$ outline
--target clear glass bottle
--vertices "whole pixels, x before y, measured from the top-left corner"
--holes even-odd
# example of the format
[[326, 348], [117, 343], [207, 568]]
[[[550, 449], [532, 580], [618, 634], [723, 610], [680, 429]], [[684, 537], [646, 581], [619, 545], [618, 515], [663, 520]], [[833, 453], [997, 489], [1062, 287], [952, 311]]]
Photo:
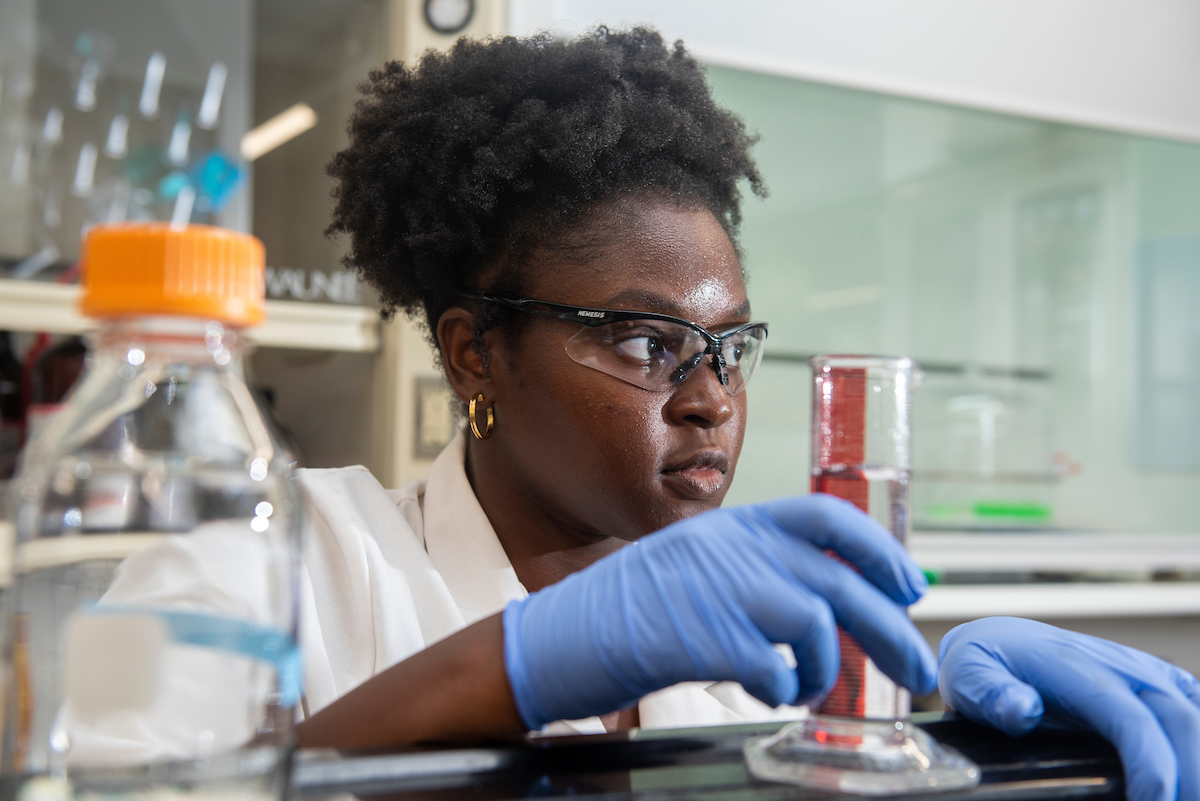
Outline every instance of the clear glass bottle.
[[118, 792], [124, 796], [282, 797], [301, 681], [296, 635], [299, 508], [291, 457], [246, 386], [239, 329], [264, 317], [262, 243], [247, 235], [197, 225], [179, 229], [153, 223], [96, 227], [86, 237], [83, 312], [101, 320], [92, 359], [67, 402], [26, 454], [9, 499], [17, 530], [14, 580], [7, 613], [9, 661], [4, 750], [4, 772], [47, 777], [78, 798]]

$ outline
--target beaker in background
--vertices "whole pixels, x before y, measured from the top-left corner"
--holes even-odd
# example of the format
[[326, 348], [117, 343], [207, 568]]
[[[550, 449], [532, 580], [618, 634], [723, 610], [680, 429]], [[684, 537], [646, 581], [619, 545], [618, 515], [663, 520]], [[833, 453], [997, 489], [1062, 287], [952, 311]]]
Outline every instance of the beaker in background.
[[1046, 528], [1054, 525], [1055, 490], [1064, 477], [1071, 473], [1072, 464], [1065, 453], [1056, 453], [1052, 402], [1047, 382], [987, 373], [975, 366], [960, 374], [931, 377], [913, 410], [914, 425], [922, 431], [913, 450], [912, 502], [914, 525], [921, 530], [992, 530]]

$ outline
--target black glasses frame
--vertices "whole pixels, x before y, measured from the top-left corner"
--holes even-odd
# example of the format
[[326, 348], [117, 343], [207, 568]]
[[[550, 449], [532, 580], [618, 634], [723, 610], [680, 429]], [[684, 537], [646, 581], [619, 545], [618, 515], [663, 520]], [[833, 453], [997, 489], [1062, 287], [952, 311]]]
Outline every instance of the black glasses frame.
[[727, 367], [722, 351], [723, 342], [735, 335], [756, 327], [761, 328], [765, 337], [768, 333], [768, 324], [764, 322], [748, 322], [715, 334], [696, 324], [681, 318], [653, 312], [606, 309], [571, 305], [526, 298], [505, 298], [485, 293], [461, 292], [463, 296], [471, 299], [498, 304], [526, 313], [546, 316], [594, 328], [617, 322], [637, 320], [653, 320], [672, 323], [686, 327], [700, 334], [707, 344], [706, 349], [678, 367], [672, 375], [672, 383], [678, 383], [688, 376], [707, 355], [713, 356], [712, 366], [723, 386], [728, 387]]

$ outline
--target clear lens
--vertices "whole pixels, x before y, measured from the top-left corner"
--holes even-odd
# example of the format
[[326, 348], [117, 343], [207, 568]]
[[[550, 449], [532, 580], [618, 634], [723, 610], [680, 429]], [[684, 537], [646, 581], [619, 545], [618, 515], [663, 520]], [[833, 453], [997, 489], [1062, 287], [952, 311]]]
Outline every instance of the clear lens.
[[728, 389], [731, 394], [737, 394], [743, 390], [761, 361], [767, 331], [760, 325], [737, 332], [723, 339], [721, 345], [721, 350], [728, 376]]
[[[566, 343], [566, 351], [574, 361], [650, 391], [666, 391], [681, 382], [705, 361], [709, 342], [699, 332], [680, 324], [655, 320], [632, 320], [596, 327], [584, 327]], [[741, 391], [761, 359], [765, 331], [760, 325], [728, 335], [722, 340], [721, 350], [729, 393], [735, 394]]]

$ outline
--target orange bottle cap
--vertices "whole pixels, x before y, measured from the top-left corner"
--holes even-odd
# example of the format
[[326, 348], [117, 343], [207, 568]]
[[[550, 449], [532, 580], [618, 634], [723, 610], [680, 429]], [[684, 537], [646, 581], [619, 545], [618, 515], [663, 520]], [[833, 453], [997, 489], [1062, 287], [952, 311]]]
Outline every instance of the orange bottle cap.
[[108, 318], [148, 315], [180, 315], [216, 320], [236, 326], [258, 325], [265, 317], [264, 291], [265, 251], [261, 241], [250, 235], [211, 226], [195, 225], [173, 229], [168, 223], [109, 223], [89, 230], [80, 256], [84, 290], [80, 303], [81, 312], [89, 317]]

